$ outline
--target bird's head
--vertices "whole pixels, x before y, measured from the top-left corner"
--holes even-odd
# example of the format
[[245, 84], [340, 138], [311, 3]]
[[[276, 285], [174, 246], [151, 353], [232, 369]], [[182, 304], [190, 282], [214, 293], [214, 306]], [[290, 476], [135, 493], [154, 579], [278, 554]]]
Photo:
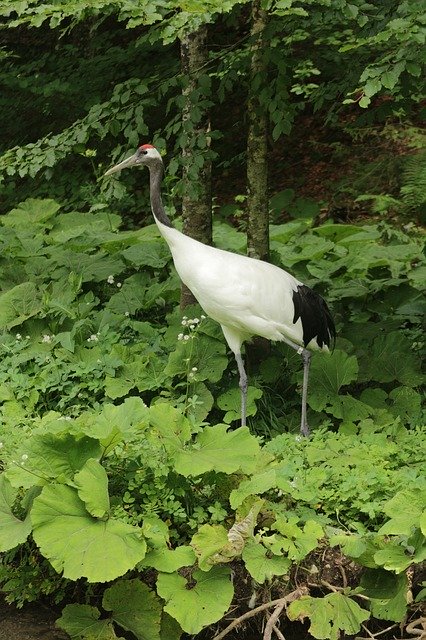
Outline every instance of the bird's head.
[[149, 144], [145, 144], [140, 146], [139, 146], [135, 154], [110, 168], [104, 175], [107, 176], [120, 171], [126, 168], [129, 168], [134, 166], [143, 165], [151, 166], [157, 164], [162, 164], [161, 155], [155, 147]]

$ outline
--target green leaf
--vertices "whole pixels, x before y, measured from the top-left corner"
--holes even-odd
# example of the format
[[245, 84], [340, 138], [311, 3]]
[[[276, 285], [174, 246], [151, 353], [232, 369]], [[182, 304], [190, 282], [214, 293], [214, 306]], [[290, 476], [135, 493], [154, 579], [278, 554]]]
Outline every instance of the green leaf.
[[350, 635], [356, 634], [360, 629], [362, 623], [370, 617], [369, 612], [363, 609], [349, 597], [340, 593], [333, 593], [321, 598], [316, 598], [309, 596], [305, 596], [291, 603], [288, 608], [287, 613], [290, 620], [303, 619], [307, 616], [312, 621], [308, 632], [315, 638], [322, 640], [338, 640], [342, 631]]
[[397, 380], [402, 384], [409, 387], [414, 387], [423, 383], [424, 378], [420, 371], [420, 361], [411, 349], [411, 343], [409, 339], [400, 332], [395, 331], [385, 334], [381, 334], [374, 340], [372, 348], [369, 351], [368, 356], [362, 363], [362, 368], [361, 372], [363, 380], [374, 380], [385, 383]]
[[150, 545], [161, 550], [166, 545], [168, 545], [170, 537], [168, 525], [159, 517], [155, 515], [144, 517], [142, 529], [144, 537], [150, 541]]
[[172, 573], [185, 566], [192, 566], [196, 559], [194, 551], [191, 547], [185, 546], [180, 546], [175, 549], [161, 548], [155, 549], [148, 552], [145, 557], [139, 565], [141, 567], [151, 567], [161, 572], [168, 573]]
[[24, 521], [19, 519], [12, 513], [12, 509], [17, 493], [6, 478], [4, 474], [0, 474], [0, 552], [7, 551], [25, 542], [32, 529], [30, 520], [28, 516]]
[[69, 604], [64, 607], [61, 617], [56, 622], [57, 626], [64, 630], [72, 639], [86, 638], [89, 640], [116, 640], [117, 637], [114, 631], [111, 619], [110, 618], [99, 620], [100, 614], [98, 608], [87, 605], [75, 604]]
[[284, 538], [280, 538], [278, 543], [281, 548], [286, 551], [287, 555], [291, 560], [300, 561], [306, 557], [309, 553], [317, 547], [319, 539], [323, 537], [324, 532], [321, 526], [315, 520], [309, 520], [304, 524], [303, 528], [297, 526], [295, 522], [288, 520], [282, 516], [278, 518], [273, 525], [273, 529], [277, 530]]
[[213, 565], [209, 560], [213, 555], [221, 551], [228, 543], [228, 531], [221, 525], [212, 525], [206, 524], [201, 526], [192, 538], [191, 543], [196, 555], [200, 569], [204, 571], [209, 571]]
[[177, 409], [165, 403], [159, 403], [150, 407], [149, 414], [149, 421], [152, 428], [148, 437], [154, 438], [156, 442], [161, 441], [166, 450], [171, 452], [180, 451], [184, 448], [185, 443], [190, 439], [191, 433], [191, 425], [188, 419]]
[[206, 626], [212, 624], [222, 618], [230, 606], [234, 592], [230, 577], [230, 570], [225, 567], [214, 566], [208, 573], [198, 570], [194, 572], [189, 583], [181, 576], [176, 573], [167, 574], [160, 573], [157, 580], [157, 592], [165, 601], [164, 610], [177, 620], [184, 631], [189, 634], [197, 634]]
[[84, 503], [89, 513], [95, 517], [101, 518], [105, 516], [109, 509], [108, 480], [106, 472], [103, 466], [95, 459], [91, 458], [86, 462], [81, 471], [77, 473], [74, 479], [74, 483], [77, 489], [79, 497]]
[[395, 86], [400, 76], [401, 70], [395, 66], [394, 68], [390, 68], [388, 71], [384, 72], [381, 76], [381, 82], [384, 87], [388, 89], [393, 89]]
[[29, 456], [23, 464], [13, 466], [5, 473], [13, 486], [28, 488], [37, 484], [44, 484], [50, 480], [65, 482], [72, 480], [76, 472], [82, 468], [89, 458], [98, 458], [102, 452], [98, 441], [88, 437], [77, 438], [69, 434], [61, 435], [40, 434], [32, 436], [18, 454], [17, 458], [22, 460], [22, 455]]
[[423, 537], [420, 533], [421, 538], [421, 542], [418, 549], [414, 549], [413, 554], [399, 544], [387, 543], [385, 547], [374, 554], [374, 559], [377, 565], [382, 566], [389, 571], [393, 571], [396, 573], [400, 573], [413, 564], [422, 562], [426, 557], [426, 545]]
[[322, 411], [329, 405], [336, 402], [341, 402], [339, 396], [339, 392], [342, 387], [349, 384], [357, 379], [358, 369], [358, 365], [356, 356], [350, 356], [343, 351], [337, 349], [331, 354], [313, 358], [311, 366], [310, 377], [310, 385], [308, 397], [309, 404], [315, 411]]
[[106, 521], [97, 520], [90, 515], [74, 489], [63, 485], [51, 485], [43, 488], [42, 493], [35, 499], [31, 513], [33, 528], [33, 537], [41, 552], [51, 563], [57, 572], [63, 571], [64, 577], [74, 580], [85, 576], [90, 582], [103, 582], [115, 579], [134, 567], [145, 556], [146, 544], [139, 529], [117, 520], [110, 519]]
[[426, 491], [416, 491], [404, 490], [399, 492], [384, 505], [383, 510], [391, 519], [380, 528], [378, 533], [382, 535], [405, 535], [409, 536], [413, 533], [414, 529], [420, 527], [420, 519], [425, 508], [426, 502]]
[[39, 292], [36, 286], [33, 282], [24, 282], [12, 288], [0, 295], [0, 328], [11, 328], [20, 324], [29, 318], [35, 315], [40, 311], [42, 306]]
[[32, 228], [35, 224], [43, 224], [55, 215], [60, 208], [61, 205], [50, 199], [34, 199], [30, 198], [19, 204], [17, 208], [12, 210], [6, 215], [2, 217], [2, 224], [7, 227], [12, 227], [19, 230], [22, 229]]
[[194, 443], [190, 449], [177, 452], [175, 460], [175, 470], [186, 477], [200, 475], [209, 471], [213, 470], [230, 474], [240, 470], [248, 473], [255, 468], [260, 449], [257, 439], [251, 435], [248, 427], [242, 427], [228, 432], [228, 425], [219, 424], [212, 427], [205, 427], [202, 432], [198, 434]]
[[269, 470], [254, 475], [250, 478], [242, 481], [238, 487], [231, 492], [230, 497], [230, 504], [233, 509], [237, 509], [249, 495], [260, 495], [268, 491], [272, 488], [276, 486], [277, 481], [275, 469], [267, 469]]
[[[220, 408], [226, 411], [226, 413], [223, 419], [226, 424], [230, 424], [231, 422], [241, 420], [241, 393], [238, 387], [234, 387], [221, 394], [217, 399], [217, 403]], [[249, 386], [247, 390], [247, 398], [246, 415], [248, 416], [257, 414], [257, 408], [255, 400], [259, 399], [263, 394], [262, 390], [253, 386]]]
[[106, 590], [103, 597], [102, 604], [104, 609], [112, 612], [112, 616], [115, 622], [127, 631], [133, 633], [137, 640], [160, 640], [160, 627], [162, 607], [156, 594], [145, 584], [138, 579], [131, 580], [122, 580], [117, 582], [111, 587]]
[[122, 256], [132, 264], [137, 267], [144, 266], [148, 266], [157, 269], [162, 269], [171, 259], [170, 252], [165, 242], [150, 242], [145, 240], [140, 243], [134, 244], [122, 252]]
[[275, 576], [280, 576], [286, 574], [289, 570], [292, 564], [290, 559], [284, 556], [270, 555], [265, 547], [255, 542], [249, 542], [244, 548], [242, 554], [242, 558], [248, 571], [255, 581], [262, 585], [266, 580], [270, 580]]
[[160, 638], [162, 640], [180, 640], [183, 632], [180, 626], [176, 620], [167, 613], [163, 611], [161, 623]]
[[221, 379], [222, 375], [228, 364], [228, 359], [226, 355], [226, 347], [223, 341], [219, 341], [206, 335], [200, 335], [191, 340], [178, 342], [177, 346], [175, 351], [170, 353], [169, 359], [165, 369], [166, 375], [171, 376], [181, 375], [186, 376], [188, 371], [188, 361], [192, 367], [197, 367], [196, 380], [203, 381], [217, 382]]
[[382, 86], [381, 81], [377, 78], [372, 78], [368, 80], [364, 86], [364, 92], [366, 96], [370, 98], [374, 95], [379, 92]]
[[375, 618], [399, 622], [403, 620], [407, 611], [407, 602], [408, 582], [407, 577], [404, 572], [398, 575], [381, 569], [368, 569], [362, 573], [360, 582], [363, 592], [370, 600], [370, 607], [371, 613]]

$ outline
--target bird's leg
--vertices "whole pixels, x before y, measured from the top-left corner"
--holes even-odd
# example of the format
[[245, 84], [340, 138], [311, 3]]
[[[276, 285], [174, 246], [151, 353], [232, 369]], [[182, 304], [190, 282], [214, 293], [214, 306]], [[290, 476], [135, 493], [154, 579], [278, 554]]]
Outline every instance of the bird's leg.
[[307, 421], [307, 398], [308, 384], [309, 372], [311, 357], [311, 353], [307, 349], [303, 349], [302, 353], [301, 353], [303, 361], [303, 377], [302, 400], [301, 425], [300, 430], [302, 435], [306, 437], [309, 436], [310, 432], [309, 427]]
[[308, 383], [311, 354], [308, 350], [304, 348], [287, 338], [282, 337], [283, 341], [297, 351], [298, 354], [302, 356], [304, 370], [303, 375], [302, 401], [301, 424], [300, 431], [303, 436], [309, 436], [310, 432], [307, 422], [307, 399]]
[[248, 379], [246, 374], [242, 357], [240, 353], [235, 353], [235, 356], [237, 364], [240, 377], [239, 382], [241, 393], [241, 425], [242, 427], [246, 426], [246, 415], [247, 399]]

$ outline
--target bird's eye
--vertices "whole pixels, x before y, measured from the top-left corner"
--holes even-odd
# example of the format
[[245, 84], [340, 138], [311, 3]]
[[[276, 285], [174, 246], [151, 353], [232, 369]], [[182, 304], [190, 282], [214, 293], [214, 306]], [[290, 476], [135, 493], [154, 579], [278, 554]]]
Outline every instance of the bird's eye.
[[143, 155], [147, 155], [148, 153], [148, 152], [146, 149], [142, 151]]

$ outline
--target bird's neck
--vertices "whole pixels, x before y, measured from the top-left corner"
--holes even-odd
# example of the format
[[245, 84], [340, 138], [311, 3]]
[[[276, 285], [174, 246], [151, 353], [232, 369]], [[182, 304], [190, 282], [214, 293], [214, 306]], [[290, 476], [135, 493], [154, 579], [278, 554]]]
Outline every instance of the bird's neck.
[[163, 174], [163, 168], [162, 164], [155, 165], [150, 167], [150, 194], [151, 208], [155, 219], [164, 225], [172, 228], [173, 226], [165, 211], [162, 201], [161, 194], [161, 185]]

